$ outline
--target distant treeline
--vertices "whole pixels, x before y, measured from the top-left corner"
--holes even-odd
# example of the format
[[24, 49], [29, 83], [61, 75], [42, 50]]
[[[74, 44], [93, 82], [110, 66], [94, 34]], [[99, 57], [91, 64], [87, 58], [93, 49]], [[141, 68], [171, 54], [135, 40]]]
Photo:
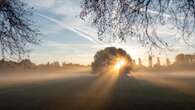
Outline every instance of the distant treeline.
[[[170, 63], [170, 61], [171, 60], [167, 59], [167, 65], [161, 65], [160, 62], [159, 56], [157, 59], [157, 63], [152, 66], [151, 67], [151, 63], [148, 67], [143, 65], [139, 63], [140, 64], [135, 65], [134, 70], [137, 71], [195, 71], [195, 54], [178, 54], [177, 56], [176, 54], [175, 61], [176, 62]], [[151, 62], [151, 58], [149, 58], [149, 62]]]
[[[45, 64], [40, 64], [38, 65], [32, 62], [31, 60], [27, 59], [22, 60], [17, 62], [16, 61], [0, 59], [0, 73], [4, 73], [11, 72], [11, 73], [16, 72], [48, 72], [60, 71], [75, 70], [86, 70], [86, 67], [90, 67], [90, 65], [87, 66], [78, 64], [66, 63], [59, 63], [58, 61], [50, 62], [49, 62]], [[195, 71], [195, 54], [178, 54], [177, 56], [176, 54], [175, 60], [172, 64], [168, 58], [167, 60], [167, 64], [165, 65], [161, 65], [159, 56], [158, 58], [157, 56], [157, 62], [156, 64], [152, 64], [152, 60], [153, 60], [150, 55], [149, 57], [149, 65], [147, 66], [142, 65], [142, 62], [140, 58], [139, 58], [138, 62], [139, 61], [137, 65], [135, 62], [133, 69], [133, 71], [156, 71], [160, 72], [169, 71]]]
[[3, 59], [1, 60], [0, 61], [0, 73], [9, 72], [13, 72], [34, 71], [40, 71], [38, 72], [44, 71], [51, 72], [55, 71], [66, 70], [71, 68], [72, 69], [80, 67], [86, 67], [88, 66], [78, 64], [66, 63], [64, 63], [60, 64], [59, 62], [55, 61], [51, 63], [41, 64], [37, 65], [30, 60], [29, 59], [25, 59], [18, 62], [14, 61], [8, 61]]

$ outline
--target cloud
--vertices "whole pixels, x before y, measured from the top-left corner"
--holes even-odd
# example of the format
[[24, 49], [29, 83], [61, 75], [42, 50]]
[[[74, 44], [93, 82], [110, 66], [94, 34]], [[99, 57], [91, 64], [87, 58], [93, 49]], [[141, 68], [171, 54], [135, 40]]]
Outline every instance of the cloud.
[[83, 32], [75, 27], [72, 27], [70, 24], [69, 26], [63, 22], [61, 22], [51, 17], [44, 15], [40, 14], [36, 14], [46, 19], [55, 23], [56, 23], [56, 25], [61, 27], [61, 28], [66, 30], [66, 29], [70, 30], [75, 33], [76, 33], [81, 36], [85, 38], [94, 43], [98, 43], [98, 41], [94, 40], [91, 36], [84, 32]]
[[29, 5], [37, 7], [48, 8], [54, 5], [57, 0], [25, 0], [28, 4], [29, 2]]
[[[55, 30], [47, 29], [48, 30], [43, 32], [45, 33], [54, 33], [59, 34], [61, 30], [60, 29], [72, 31], [72, 33], [75, 33], [79, 35], [79, 37], [82, 37], [92, 42], [93, 43], [100, 44], [104, 43], [98, 40], [97, 29], [93, 27], [81, 20], [79, 16], [80, 8], [80, 3], [79, 1], [63, 0], [51, 0], [47, 1], [49, 5], [48, 4], [46, 8], [44, 5], [44, 3], [43, 1], [35, 3], [40, 5], [37, 6], [42, 7], [41, 9], [40, 9], [35, 13], [36, 15], [54, 23], [56, 24], [51, 28]], [[44, 25], [48, 25], [46, 24], [41, 24]]]

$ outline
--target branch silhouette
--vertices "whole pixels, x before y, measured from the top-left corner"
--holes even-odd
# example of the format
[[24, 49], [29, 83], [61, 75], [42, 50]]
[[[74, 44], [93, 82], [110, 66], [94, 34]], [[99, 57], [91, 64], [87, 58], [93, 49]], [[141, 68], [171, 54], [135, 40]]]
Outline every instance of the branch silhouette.
[[[186, 44], [190, 45], [190, 41], [193, 36], [194, 29], [195, 25], [195, 1], [193, 0], [136, 0], [82, 0], [81, 4], [82, 10], [79, 16], [86, 21], [94, 25], [98, 28], [98, 35], [100, 40], [113, 39], [118, 39], [124, 41], [128, 39], [128, 38], [132, 38], [137, 40], [145, 46], [149, 46], [157, 48], [166, 48], [170, 46], [170, 44], [167, 40], [163, 39], [159, 36], [157, 32], [157, 28], [161, 26], [172, 25], [181, 34], [179, 38], [183, 40]], [[106, 34], [111, 33], [111, 38]]]
[[16, 56], [19, 58], [27, 52], [28, 52], [28, 47], [32, 45], [40, 43], [36, 36], [38, 35], [38, 31], [34, 23], [30, 17], [32, 16], [32, 11], [31, 13], [32, 8], [28, 8], [26, 3], [25, 3], [20, 0], [0, 0], [0, 45], [1, 53], [3, 58], [10, 56]]

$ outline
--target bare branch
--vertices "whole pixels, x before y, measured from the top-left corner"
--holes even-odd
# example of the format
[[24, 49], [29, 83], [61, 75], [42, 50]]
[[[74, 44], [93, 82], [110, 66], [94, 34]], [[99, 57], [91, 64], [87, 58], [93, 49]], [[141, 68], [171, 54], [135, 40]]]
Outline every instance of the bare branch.
[[36, 37], [38, 33], [38, 29], [37, 31], [33, 22], [29, 17], [32, 15], [31, 10], [31, 8], [27, 8], [26, 5], [26, 4], [19, 0], [1, 0], [0, 3], [1, 6], [0, 11], [0, 45], [1, 53], [4, 58], [8, 56], [16, 56], [20, 58], [20, 57], [28, 51], [28, 47], [33, 44], [38, 44], [39, 41], [38, 41]]
[[81, 4], [82, 10], [80, 15], [82, 19], [84, 19], [90, 22], [98, 28], [98, 34], [100, 39], [102, 40], [106, 39], [110, 36], [105, 36], [109, 33], [113, 39], [114, 38], [124, 40], [128, 38], [135, 38], [143, 44], [147, 46], [152, 46], [158, 48], [167, 48], [169, 45], [168, 41], [165, 40], [158, 36], [156, 29], [160, 26], [173, 25], [177, 30], [177, 31], [182, 33], [181, 38], [187, 43], [189, 42], [188, 39], [193, 36], [194, 31], [195, 27], [195, 4], [194, 0], [82, 0]]

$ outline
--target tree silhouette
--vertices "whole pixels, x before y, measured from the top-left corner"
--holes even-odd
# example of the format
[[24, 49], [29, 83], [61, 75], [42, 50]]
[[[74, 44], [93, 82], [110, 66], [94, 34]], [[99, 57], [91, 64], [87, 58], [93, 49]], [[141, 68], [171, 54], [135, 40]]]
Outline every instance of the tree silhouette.
[[171, 62], [169, 58], [167, 58], [166, 61], [167, 66], [170, 66], [171, 64]]
[[23, 1], [19, 0], [0, 0], [0, 47], [2, 56], [5, 57], [9, 55], [10, 56], [14, 56], [21, 57], [21, 55], [26, 53], [28, 51], [28, 47], [33, 44], [38, 44], [39, 41], [38, 41], [37, 37], [38, 31], [35, 26], [33, 22], [30, 17], [32, 14], [31, 12], [32, 8], [28, 8], [26, 4]]
[[178, 64], [182, 64], [186, 63], [185, 56], [184, 54], [178, 54], [176, 57], [176, 61]]
[[88, 21], [97, 27], [98, 31], [99, 39], [103, 40], [108, 38], [107, 33], [111, 33], [111, 39], [120, 39], [124, 41], [129, 37], [134, 38], [134, 37], [139, 41], [146, 46], [150, 46], [158, 48], [165, 48], [169, 47], [168, 41], [159, 37], [156, 29], [161, 26], [169, 25], [172, 24], [175, 29], [182, 34], [179, 39], [184, 39], [185, 43], [189, 44], [189, 40], [193, 35], [195, 24], [195, 0], [82, 0], [81, 4], [82, 10], [80, 14], [81, 18]]
[[[104, 73], [108, 72], [109, 66], [111, 66], [116, 63], [116, 59], [119, 57], [120, 59], [121, 57], [125, 59], [126, 61], [127, 66], [124, 69], [128, 69], [128, 73], [131, 70], [132, 66], [132, 61], [131, 57], [127, 54], [125, 50], [118, 48], [120, 49], [118, 49], [114, 47], [108, 47], [104, 49], [97, 52], [94, 57], [94, 62], [92, 62], [92, 69], [93, 73]], [[123, 68], [122, 70], [123, 72]], [[127, 70], [124, 70], [125, 71]]]
[[195, 58], [193, 54], [180, 54], [176, 55], [176, 63], [181, 64], [188, 64], [195, 63], [193, 62]]

